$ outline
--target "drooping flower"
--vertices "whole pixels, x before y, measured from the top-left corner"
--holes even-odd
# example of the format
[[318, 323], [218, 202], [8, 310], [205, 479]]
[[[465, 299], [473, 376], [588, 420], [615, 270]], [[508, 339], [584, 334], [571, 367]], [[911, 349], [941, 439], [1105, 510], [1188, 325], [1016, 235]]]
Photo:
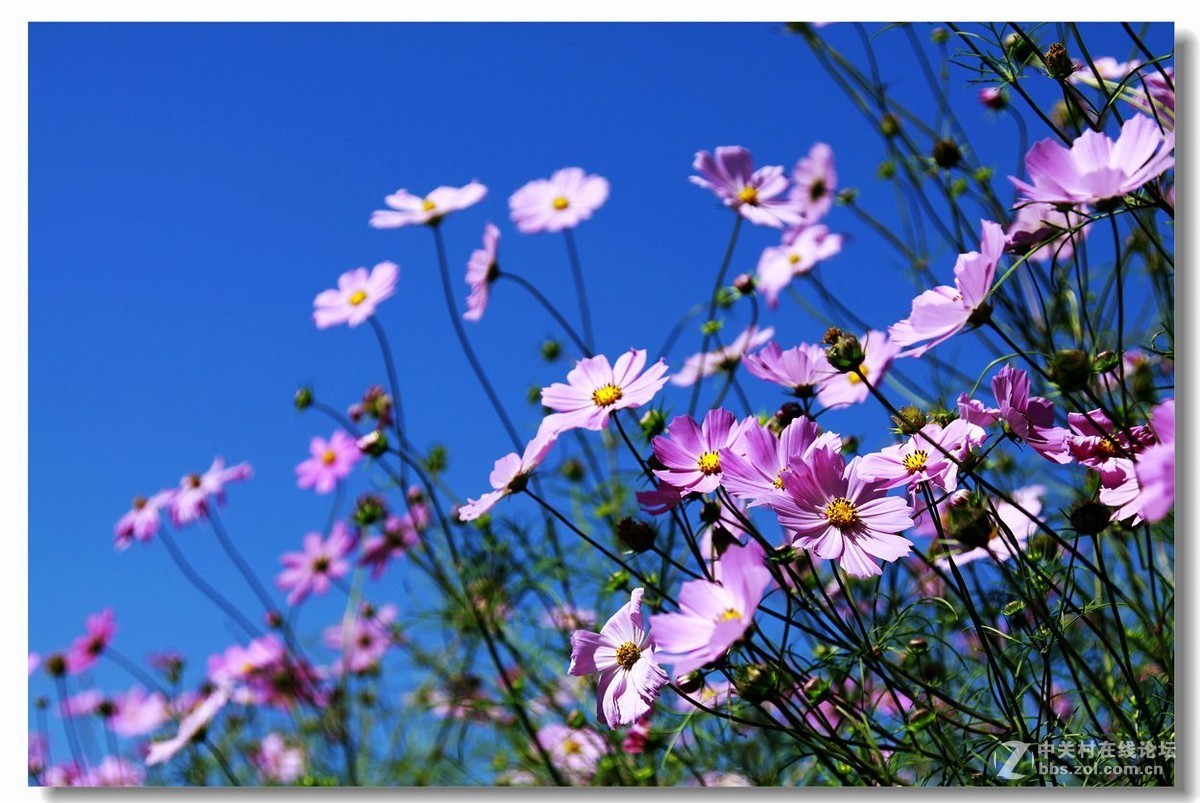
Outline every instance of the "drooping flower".
[[1090, 227], [1086, 225], [1086, 206], [1074, 214], [1067, 213], [1050, 204], [1030, 203], [1020, 207], [1013, 222], [1006, 233], [1008, 251], [1019, 254], [1029, 254], [1029, 258], [1037, 262], [1066, 261], [1072, 257], [1076, 243], [1082, 241]]
[[923, 484], [930, 483], [948, 492], [956, 490], [959, 464], [965, 459], [972, 448], [981, 445], [987, 436], [983, 428], [959, 417], [944, 427], [932, 422], [926, 425], [906, 442], [887, 447], [878, 452], [865, 455], [858, 466], [858, 475], [864, 479], [881, 481], [881, 488], [888, 489], [907, 487], [915, 491]]
[[[820, 379], [817, 397], [819, 403], [828, 408], [837, 408], [859, 403], [865, 400], [871, 391], [855, 372], [840, 373], [830, 366]], [[859, 369], [873, 385], [878, 386], [893, 360], [899, 352], [899, 347], [884, 332], [873, 330], [859, 339], [865, 358]]]
[[729, 493], [753, 506], [768, 504], [770, 500], [783, 494], [783, 474], [795, 470], [794, 466], [804, 463], [813, 449], [823, 446], [839, 450], [842, 444], [840, 436], [833, 432], [821, 433], [816, 422], [805, 416], [794, 420], [776, 437], [770, 430], [751, 418], [745, 423], [741, 441], [742, 455], [728, 449], [720, 455], [723, 469], [721, 483]]
[[1141, 488], [1141, 511], [1145, 521], [1154, 522], [1164, 519], [1175, 504], [1175, 403], [1172, 397], [1157, 405], [1151, 414], [1151, 427], [1159, 442], [1146, 448], [1136, 463], [1136, 479]]
[[142, 736], [157, 730], [170, 718], [166, 699], [161, 692], [148, 693], [142, 686], [134, 686], [125, 693], [111, 698], [113, 712], [109, 720], [109, 727], [117, 734], [126, 738]]
[[998, 262], [1003, 255], [1006, 241], [1003, 230], [996, 222], [981, 221], [981, 251], [961, 254], [955, 263], [955, 286], [939, 286], [923, 292], [913, 302], [909, 317], [889, 327], [889, 335], [895, 344], [907, 348], [897, 356], [919, 357], [935, 346], [947, 340], [968, 325], [982, 323], [990, 312], [986, 300], [993, 283]]
[[566, 779], [576, 783], [585, 783], [594, 774], [600, 759], [607, 750], [603, 737], [593, 729], [585, 727], [573, 728], [554, 721], [539, 728], [536, 734], [537, 741], [550, 757], [555, 766]]
[[599, 430], [606, 427], [611, 414], [621, 409], [638, 407], [650, 401], [666, 382], [667, 364], [661, 359], [644, 371], [648, 353], [643, 349], [631, 349], [617, 358], [611, 366], [606, 356], [600, 355], [579, 360], [566, 377], [567, 383], [555, 383], [541, 390], [542, 405], [556, 412], [546, 415], [539, 429], [539, 435], [550, 435], [576, 428]]
[[511, 217], [521, 233], [555, 232], [572, 228], [591, 217], [594, 211], [603, 205], [609, 195], [609, 182], [601, 176], [587, 174], [580, 167], [568, 167], [556, 171], [550, 178], [531, 181], [514, 193], [509, 200]]
[[782, 476], [787, 497], [770, 502], [781, 524], [794, 535], [793, 545], [810, 550], [819, 557], [837, 561], [842, 569], [853, 576], [866, 577], [882, 574], [876, 558], [890, 562], [910, 553], [912, 543], [898, 534], [912, 527], [912, 509], [905, 499], [888, 495], [881, 482], [866, 480], [857, 472], [862, 458], [856, 458], [847, 465], [840, 451], [827, 448], [814, 449], [805, 465]]
[[770, 342], [758, 352], [744, 356], [743, 362], [748, 372], [761, 379], [781, 385], [799, 398], [810, 398], [815, 395], [822, 377], [827, 376], [832, 370], [827, 360], [824, 348], [816, 344], [802, 344], [784, 351], [776, 342]]
[[539, 434], [527, 444], [523, 454], [510, 453], [495, 461], [489, 480], [494, 490], [484, 494], [477, 499], [472, 499], [458, 509], [458, 516], [461, 521], [472, 521], [486, 513], [498, 502], [507, 495], [519, 492], [524, 489], [528, 475], [541, 464], [556, 441], [557, 433]]
[[721, 408], [709, 411], [700, 425], [690, 416], [677, 416], [668, 426], [665, 434], [653, 438], [652, 445], [655, 456], [664, 468], [653, 471], [661, 481], [671, 484], [682, 492], [708, 493], [714, 491], [722, 482], [722, 452], [734, 446], [742, 436], [743, 424], [737, 422], [731, 412]]
[[769, 308], [777, 308], [779, 295], [795, 277], [809, 272], [818, 263], [841, 252], [843, 235], [829, 232], [828, 227], [822, 224], [813, 224], [789, 229], [784, 233], [781, 244], [764, 250], [758, 263], [754, 285], [767, 301]]
[[125, 550], [135, 539], [148, 543], [160, 529], [162, 510], [170, 505], [176, 492], [173, 488], [157, 492], [148, 498], [138, 497], [134, 499], [130, 510], [120, 517], [114, 528], [114, 543], [117, 550]]
[[992, 380], [992, 389], [999, 408], [987, 408], [966, 398], [966, 393], [959, 396], [958, 404], [961, 416], [981, 426], [988, 426], [998, 418], [1003, 419], [1011, 431], [1042, 456], [1056, 463], [1064, 464], [1072, 461], [1064, 440], [1071, 431], [1054, 425], [1054, 405], [1044, 397], [1030, 396], [1030, 379], [1025, 371], [1006, 364]]
[[827, 214], [832, 205], [837, 185], [837, 175], [834, 162], [834, 154], [829, 145], [819, 142], [812, 146], [808, 155], [799, 159], [792, 173], [793, 187], [789, 196], [796, 201], [807, 222], [815, 222]]
[[644, 589], [638, 588], [632, 591], [630, 601], [609, 619], [599, 633], [576, 629], [571, 638], [572, 650], [568, 673], [577, 677], [599, 673], [599, 684], [597, 694], [597, 715], [613, 728], [633, 722], [647, 713], [669, 678], [657, 663], [648, 628], [645, 623], [641, 608]]
[[354, 438], [339, 428], [327, 440], [315, 435], [310, 442], [310, 457], [296, 466], [297, 481], [299, 488], [313, 488], [319, 495], [333, 491], [339, 481], [348, 476], [355, 465], [361, 460], [362, 454]]
[[111, 642], [116, 630], [115, 614], [109, 607], [100, 612], [89, 615], [85, 622], [85, 635], [78, 637], [65, 654], [66, 668], [72, 674], [79, 674], [92, 667]]
[[226, 468], [222, 457], [216, 457], [209, 469], [203, 475], [191, 474], [182, 478], [179, 487], [169, 501], [172, 521], [177, 527], [187, 525], [206, 515], [208, 510], [208, 501], [210, 497], [216, 500], [218, 504], [223, 504], [225, 497], [225, 486], [231, 482], [248, 480], [252, 475], [251, 466], [245, 462]]
[[486, 308], [489, 298], [491, 285], [499, 274], [497, 253], [500, 236], [500, 229], [490, 222], [485, 225], [483, 236], [483, 247], [473, 251], [467, 264], [466, 282], [471, 290], [467, 300], [467, 310], [462, 317], [466, 320], [475, 321], [480, 320]]
[[166, 762], [187, 745], [201, 730], [207, 726], [229, 701], [232, 694], [232, 686], [223, 685], [216, 688], [200, 701], [194, 707], [181, 721], [176, 735], [169, 739], [150, 743], [146, 758], [146, 766], [152, 766]]
[[298, 747], [289, 747], [279, 732], [271, 732], [265, 737], [257, 748], [250, 753], [250, 760], [257, 770], [260, 778], [264, 782], [282, 784], [290, 784], [297, 780], [304, 772], [306, 765], [304, 751]]
[[317, 328], [323, 329], [344, 323], [355, 328], [373, 315], [379, 303], [393, 295], [399, 274], [399, 268], [395, 263], [384, 261], [376, 265], [369, 273], [365, 267], [358, 267], [339, 276], [337, 288], [324, 290], [315, 297], [313, 316]]
[[468, 208], [481, 201], [486, 194], [487, 188], [475, 180], [462, 187], [439, 186], [423, 197], [414, 195], [403, 188], [385, 198], [385, 202], [389, 209], [373, 211], [369, 224], [375, 228], [397, 228], [412, 225], [434, 225], [440, 222], [445, 215]]
[[399, 613], [395, 605], [388, 604], [379, 608], [363, 603], [355, 615], [325, 629], [323, 635], [325, 645], [339, 651], [340, 655], [333, 667], [335, 674], [341, 674], [345, 672], [362, 673], [378, 667], [388, 649], [395, 643], [392, 634], [392, 626]]
[[276, 578], [276, 587], [288, 592], [287, 601], [288, 605], [295, 605], [311, 594], [323, 594], [328, 591], [334, 579], [340, 579], [348, 573], [351, 567], [346, 558], [354, 544], [354, 538], [346, 526], [340, 521], [334, 524], [327, 540], [318, 533], [310, 533], [304, 536], [303, 551], [286, 553], [280, 559], [285, 568]]
[[708, 377], [719, 371], [731, 371], [738, 366], [744, 357], [772, 338], [775, 332], [773, 327], [760, 328], [751, 324], [726, 346], [720, 347], [713, 351], [694, 354], [686, 359], [683, 368], [677, 373], [670, 377], [670, 382], [677, 386], [690, 386], [702, 377]]
[[714, 193], [727, 206], [752, 223], [778, 228], [800, 225], [804, 220], [803, 208], [795, 199], [784, 195], [788, 188], [788, 182], [782, 166], [768, 166], [755, 170], [750, 152], [739, 146], [721, 146], [712, 153], [705, 151], [697, 152], [692, 167], [698, 174], [690, 177], [691, 182]]
[[1103, 204], [1135, 191], [1174, 166], [1174, 132], [1163, 133], [1153, 118], [1137, 115], [1125, 121], [1116, 142], [1101, 132], [1090, 130], [1084, 131], [1068, 150], [1052, 138], [1035, 143], [1024, 159], [1032, 184], [1010, 176], [1024, 200], [1054, 204]]
[[697, 579], [683, 583], [678, 598], [680, 612], [651, 615], [651, 624], [662, 661], [672, 664], [675, 675], [685, 674], [721, 658], [740, 639], [753, 622], [755, 613], [771, 580], [771, 575], [764, 562], [764, 552], [757, 542], [752, 541], [747, 546], [729, 546], [720, 558], [720, 583]]

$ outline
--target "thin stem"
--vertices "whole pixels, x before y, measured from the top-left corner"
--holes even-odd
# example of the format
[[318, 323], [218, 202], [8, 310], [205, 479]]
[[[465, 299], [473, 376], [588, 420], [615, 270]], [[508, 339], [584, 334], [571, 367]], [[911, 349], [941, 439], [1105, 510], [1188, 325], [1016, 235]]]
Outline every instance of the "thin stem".
[[592, 328], [590, 312], [582, 270], [572, 230], [568, 228], [563, 230], [579, 306], [584, 337], [589, 352], [594, 346], [595, 342]]
[[234, 620], [237, 625], [251, 638], [258, 638], [262, 632], [243, 615], [241, 611], [211, 585], [201, 577], [186, 559], [176, 544], [168, 529], [164, 524], [160, 530], [160, 536], [169, 553], [179, 569], [193, 586]]
[[585, 356], [592, 357], [592, 350], [558, 310], [532, 283], [520, 276], [509, 272], [500, 272], [497, 279], [506, 279], [523, 288], [534, 297], [559, 325]]

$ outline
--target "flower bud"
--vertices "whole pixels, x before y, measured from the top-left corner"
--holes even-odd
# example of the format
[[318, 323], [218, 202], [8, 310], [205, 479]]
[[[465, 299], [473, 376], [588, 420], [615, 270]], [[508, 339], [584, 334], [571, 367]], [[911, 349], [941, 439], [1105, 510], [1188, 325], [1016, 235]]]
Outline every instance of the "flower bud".
[[431, 474], [439, 474], [445, 471], [448, 466], [448, 451], [446, 447], [439, 444], [435, 444], [428, 451], [423, 461], [425, 469]]
[[1075, 70], [1075, 66], [1065, 45], [1060, 42], [1056, 42], [1050, 45], [1044, 56], [1045, 65], [1048, 76], [1057, 80], [1063, 80], [1070, 76]]
[[748, 273], [743, 273], [736, 277], [733, 282], [733, 287], [740, 293], [745, 296], [751, 295], [755, 291], [756, 282], [754, 276]]
[[1048, 372], [1052, 380], [1065, 392], [1077, 391], [1087, 387], [1092, 375], [1092, 362], [1086, 353], [1077, 349], [1061, 349], [1054, 354], [1051, 359]]
[[1028, 62], [1036, 54], [1036, 46], [1025, 36], [1015, 32], [1007, 35], [1003, 41], [1003, 46], [1009, 57], [1013, 61], [1019, 66]]
[[895, 425], [895, 433], [912, 436], [918, 433], [927, 425], [929, 419], [925, 412], [918, 407], [910, 404], [899, 409], [896, 415], [892, 416], [892, 420]]
[[907, 648], [909, 654], [916, 655], [920, 655], [926, 653], [928, 650], [928, 642], [922, 637], [914, 637], [908, 641]]
[[884, 137], [890, 139], [894, 137], [899, 133], [901, 126], [900, 120], [894, 115], [890, 113], [886, 113], [881, 117], [879, 122], [880, 130]]
[[639, 424], [641, 428], [644, 438], [648, 441], [664, 432], [666, 427], [666, 418], [665, 414], [661, 409], [653, 408], [646, 411], [639, 420]]
[[896, 164], [890, 160], [885, 160], [878, 165], [877, 170], [877, 176], [882, 180], [890, 180], [896, 175], [897, 169]]
[[841, 452], [845, 455], [851, 455], [857, 452], [860, 445], [860, 440], [858, 436], [852, 435], [842, 437], [842, 447]]
[[943, 427], [945, 427], [958, 418], [957, 412], [939, 406], [935, 408], [931, 408], [928, 413], [929, 420]]
[[1111, 514], [1109, 508], [1098, 501], [1085, 499], [1078, 502], [1072, 507], [1068, 515], [1069, 520], [1073, 528], [1078, 532], [1085, 535], [1097, 535], [1109, 525], [1111, 518]]
[[826, 331], [823, 341], [827, 346], [826, 355], [831, 366], [840, 373], [848, 373], [858, 368], [863, 362], [865, 355], [861, 345], [857, 337], [836, 328], [831, 328]]
[[793, 402], [784, 402], [774, 415], [772, 420], [776, 428], [781, 431], [785, 428], [793, 421], [803, 415], [803, 409], [800, 404]]
[[949, 41], [951, 33], [943, 27], [935, 27], [931, 33], [931, 38], [932, 42], [939, 45], [944, 44]]
[[585, 476], [585, 470], [581, 461], [577, 458], [572, 457], [565, 461], [562, 465], [560, 470], [562, 474], [569, 482], [576, 483], [580, 482]]
[[1093, 371], [1097, 374], [1104, 374], [1113, 371], [1120, 363], [1120, 358], [1114, 351], [1106, 349], [1096, 354], [1093, 359]]
[[375, 430], [358, 439], [356, 443], [361, 452], [377, 459], [388, 451], [388, 443], [387, 438], [384, 432], [380, 430]]
[[386, 518], [388, 512], [386, 504], [383, 498], [377, 494], [367, 493], [358, 498], [352, 519], [361, 527], [366, 527]]
[[700, 670], [695, 670], [684, 675], [677, 677], [674, 681], [674, 685], [681, 691], [686, 694], [691, 695], [698, 691], [702, 688], [704, 680], [704, 675]]
[[587, 718], [583, 713], [577, 710], [573, 710], [567, 717], [566, 723], [569, 727], [577, 729], [585, 727], [587, 724]]
[[706, 524], [714, 524], [720, 520], [721, 506], [718, 502], [712, 501], [706, 501], [703, 505], [699, 514], [700, 520]]
[[282, 627], [284, 620], [279, 611], [275, 610], [268, 610], [264, 616], [264, 621], [268, 628], [274, 630], [279, 629]]
[[960, 147], [952, 138], [943, 138], [935, 141], [932, 152], [932, 157], [937, 166], [943, 169], [951, 169], [959, 165], [962, 159], [962, 152]]
[[65, 657], [60, 654], [56, 653], [47, 657], [44, 663], [46, 673], [50, 676], [56, 678], [65, 676], [67, 668]]
[[858, 189], [850, 187], [843, 189], [837, 193], [836, 198], [837, 202], [841, 204], [853, 204], [857, 198], [858, 194]]
[[310, 387], [305, 386], [298, 389], [294, 396], [294, 406], [297, 411], [303, 411], [309, 408], [313, 401], [313, 393]]
[[998, 111], [1004, 109], [1008, 104], [1008, 100], [1002, 88], [998, 87], [986, 87], [981, 89], [978, 96], [981, 104], [990, 109]]
[[560, 341], [549, 339], [542, 343], [541, 348], [541, 356], [548, 362], [553, 362], [558, 359], [562, 351], [562, 345]]
[[711, 537], [712, 543], [712, 550], [718, 557], [722, 556], [729, 547], [740, 542], [722, 523], [717, 523], [713, 525]]
[[647, 551], [653, 547], [656, 536], [656, 532], [652, 526], [644, 521], [626, 517], [619, 522], [617, 528], [617, 538], [626, 549], [639, 554]]
[[996, 532], [995, 528], [984, 501], [975, 495], [971, 495], [949, 508], [946, 525], [947, 536], [970, 548], [981, 548], [986, 546]]
[[762, 664], [753, 664], [746, 666], [738, 667], [735, 672], [734, 683], [736, 690], [743, 699], [752, 704], [759, 703], [769, 699], [773, 699], [779, 692], [780, 680], [778, 671], [770, 665]]

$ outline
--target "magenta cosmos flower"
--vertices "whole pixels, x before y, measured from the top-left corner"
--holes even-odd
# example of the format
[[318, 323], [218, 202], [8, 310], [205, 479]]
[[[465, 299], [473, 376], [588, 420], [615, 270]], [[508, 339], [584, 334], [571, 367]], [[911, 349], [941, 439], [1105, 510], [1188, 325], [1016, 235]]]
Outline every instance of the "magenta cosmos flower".
[[815, 224], [790, 229], [785, 232], [781, 244], [764, 250], [758, 263], [755, 281], [756, 289], [766, 298], [769, 308], [777, 308], [779, 295], [790, 283], [794, 277], [807, 273], [819, 262], [840, 253], [843, 242], [843, 235], [830, 233], [828, 227], [822, 224]]
[[316, 326], [321, 329], [345, 323], [352, 327], [357, 326], [372, 316], [380, 302], [393, 295], [399, 274], [399, 267], [394, 263], [386, 261], [377, 264], [369, 273], [365, 267], [359, 267], [342, 274], [339, 278], [337, 288], [323, 291], [315, 297], [313, 316]]
[[1028, 254], [1030, 259], [1039, 262], [1064, 261], [1070, 259], [1074, 252], [1075, 243], [1082, 241], [1088, 230], [1087, 226], [1079, 227], [1087, 222], [1085, 206], [1072, 215], [1050, 204], [1030, 203], [1020, 207], [1013, 222], [1006, 233], [1008, 251], [1019, 254]]
[[685, 492], [710, 493], [722, 483], [722, 453], [734, 447], [740, 440], [743, 428], [729, 411], [719, 408], [709, 411], [700, 425], [690, 416], [678, 416], [672, 420], [664, 434], [654, 438], [652, 444], [654, 455], [665, 468], [653, 471], [659, 479]]
[[720, 370], [729, 371], [736, 367], [747, 354], [770, 340], [775, 332], [773, 327], [759, 328], [751, 324], [730, 343], [713, 351], [694, 354], [686, 359], [682, 369], [670, 378], [670, 382], [677, 386], [690, 386], [702, 377], [708, 377]]
[[643, 372], [648, 354], [645, 349], [631, 349], [619, 357], [611, 367], [607, 357], [600, 355], [579, 360], [567, 376], [567, 384], [555, 383], [541, 390], [541, 398], [544, 406], [555, 411], [544, 419], [539, 429], [539, 434], [553, 434], [576, 428], [599, 430], [605, 428], [611, 414], [620, 409], [638, 407], [650, 401], [666, 382], [667, 365], [661, 359]]
[[340, 656], [333, 666], [334, 673], [340, 675], [347, 671], [357, 674], [369, 671], [377, 667], [393, 643], [392, 626], [399, 614], [396, 605], [385, 605], [377, 609], [364, 603], [355, 615], [325, 629], [323, 635], [325, 646], [339, 650]]
[[804, 220], [803, 210], [795, 199], [784, 196], [789, 186], [782, 166], [766, 166], [755, 171], [750, 151], [738, 146], [721, 146], [712, 153], [705, 151], [697, 152], [692, 167], [700, 174], [689, 177], [691, 182], [713, 192], [727, 206], [752, 223], [778, 228], [800, 225]]
[[898, 534], [912, 527], [912, 509], [904, 498], [887, 496], [882, 483], [869, 481], [859, 475], [860, 458], [855, 458], [848, 466], [840, 452], [827, 448], [813, 450], [807, 463], [795, 471], [785, 473], [783, 477], [787, 497], [771, 501], [781, 525], [794, 534], [793, 545], [813, 551], [818, 557], [837, 561], [842, 569], [853, 576], [867, 577], [882, 574], [876, 559], [891, 562], [911, 552], [912, 542]]
[[323, 494], [328, 493], [336, 487], [338, 481], [348, 476], [353, 468], [361, 460], [361, 452], [354, 438], [339, 428], [326, 440], [316, 435], [310, 442], [310, 458], [295, 466], [299, 488], [312, 488], [318, 493]]
[[125, 549], [136, 539], [145, 542], [149, 542], [161, 527], [161, 511], [170, 505], [175, 493], [174, 488], [158, 492], [148, 498], [138, 496], [134, 499], [130, 510], [120, 517], [114, 528], [114, 544], [119, 551]]
[[1045, 139], [1035, 144], [1024, 158], [1031, 184], [1014, 177], [1009, 177], [1026, 201], [1056, 204], [1099, 204], [1135, 191], [1173, 166], [1174, 132], [1164, 134], [1154, 120], [1140, 114], [1125, 122], [1115, 143], [1101, 132], [1087, 130], [1067, 149], [1053, 139]]
[[1159, 442], [1149, 447], [1140, 455], [1136, 465], [1136, 478], [1142, 492], [1141, 511], [1146, 521], [1155, 522], [1165, 518], [1173, 507], [1175, 494], [1175, 405], [1173, 397], [1159, 404], [1152, 413], [1151, 426]]
[[166, 700], [161, 692], [148, 693], [141, 686], [134, 686], [127, 693], [109, 699], [114, 711], [109, 720], [109, 727], [118, 735], [128, 738], [142, 736], [157, 730], [170, 718]]
[[462, 317], [466, 320], [473, 321], [480, 320], [486, 308], [489, 298], [491, 285], [499, 274], [497, 254], [501, 230], [489, 221], [484, 227], [482, 248], [473, 251], [467, 264], [466, 282], [471, 290], [467, 300], [467, 310]]
[[[840, 373], [829, 365], [819, 383], [818, 400], [824, 407], [835, 408], [860, 403], [866, 399], [870, 391], [859, 375], [853, 372]], [[899, 346], [888, 338], [886, 334], [880, 331], [872, 330], [859, 339], [865, 359], [859, 369], [874, 386], [878, 387], [891, 363], [899, 351]]]
[[776, 342], [771, 342], [759, 351], [745, 356], [743, 360], [746, 370], [754, 376], [769, 382], [773, 382], [789, 390], [799, 398], [809, 398], [815, 395], [819, 384], [832, 370], [823, 347], [815, 344], [803, 344], [784, 351]]
[[1128, 432], [1116, 428], [1111, 420], [1099, 408], [1085, 413], [1072, 412], [1067, 415], [1071, 432], [1063, 437], [1066, 450], [1075, 461], [1099, 472], [1102, 476], [1120, 471], [1118, 464], [1155, 441], [1155, 437], [1150, 428], [1143, 426], [1128, 427]]
[[919, 357], [935, 346], [947, 340], [969, 324], [977, 325], [985, 321], [989, 311], [986, 300], [994, 279], [997, 266], [1004, 252], [1006, 240], [1003, 230], [997, 223], [981, 220], [981, 251], [961, 254], [955, 264], [955, 286], [939, 286], [921, 293], [913, 302], [910, 317], [889, 327], [889, 335], [896, 345], [908, 348], [898, 354], [903, 357]]
[[208, 470], [203, 475], [191, 474], [182, 478], [179, 487], [170, 500], [170, 510], [173, 523], [177, 526], [184, 526], [201, 518], [208, 512], [208, 501], [210, 497], [216, 500], [218, 504], [224, 504], [225, 488], [230, 482], [248, 480], [252, 475], [251, 465], [244, 462], [227, 468], [222, 457], [216, 457]]
[[506, 496], [524, 489], [528, 475], [541, 464], [556, 441], [557, 433], [540, 433], [526, 445], [523, 455], [510, 453], [495, 461], [489, 480], [494, 490], [483, 495], [477, 499], [472, 499], [458, 509], [458, 516], [461, 521], [471, 521], [480, 517]]
[[573, 728], [555, 721], [539, 728], [536, 734], [537, 741], [550, 757], [553, 763], [566, 779], [576, 783], [584, 783], [593, 775], [601, 757], [606, 753], [606, 745], [602, 736], [594, 730], [586, 727]]
[[324, 539], [319, 533], [309, 533], [304, 538], [302, 551], [283, 554], [280, 559], [285, 568], [276, 578], [276, 587], [288, 592], [287, 601], [288, 605], [295, 605], [311, 594], [325, 594], [329, 589], [333, 580], [344, 577], [350, 571], [350, 563], [345, 559], [354, 545], [354, 539], [346, 526], [340, 521], [334, 524], [328, 539]]
[[989, 408], [963, 394], [958, 398], [958, 408], [961, 417], [986, 428], [1001, 418], [1013, 433], [1046, 459], [1062, 464], [1071, 462], [1072, 458], [1066, 446], [1066, 438], [1071, 431], [1054, 425], [1055, 414], [1053, 404], [1045, 398], [1030, 395], [1030, 379], [1025, 371], [1006, 364], [992, 380], [992, 390], [999, 407]]
[[107, 608], [96, 614], [89, 615], [85, 622], [85, 635], [78, 637], [67, 651], [65, 657], [67, 669], [71, 674], [78, 674], [92, 667], [110, 643], [116, 631], [115, 615], [111, 609]]
[[722, 470], [722, 484], [733, 496], [746, 500], [750, 506], [768, 504], [771, 500], [783, 495], [783, 475], [804, 463], [815, 448], [826, 447], [839, 450], [842, 445], [840, 436], [832, 432], [821, 433], [816, 422], [810, 418], [800, 417], [791, 422], [777, 438], [771, 430], [751, 418], [745, 422], [740, 444], [743, 454], [730, 450], [721, 453]]
[[837, 175], [834, 162], [834, 154], [829, 145], [818, 141], [810, 150], [809, 154], [798, 161], [792, 173], [793, 187], [789, 196], [799, 205], [806, 220], [810, 222], [815, 222], [827, 214], [832, 205], [837, 183]]
[[509, 200], [511, 218], [522, 233], [555, 232], [572, 228], [591, 217], [593, 213], [605, 203], [609, 193], [609, 182], [601, 176], [587, 174], [579, 167], [569, 167], [556, 171], [550, 178], [531, 181], [514, 193]]
[[858, 475], [865, 480], [880, 480], [882, 489], [890, 489], [904, 486], [917, 492], [922, 484], [931, 483], [946, 491], [954, 491], [957, 486], [958, 465], [966, 458], [971, 449], [982, 444], [987, 436], [982, 427], [960, 418], [943, 427], [935, 423], [929, 423], [904, 443], [886, 447], [879, 452], [864, 456], [858, 466]]
[[250, 759], [258, 772], [260, 781], [288, 785], [295, 781], [304, 773], [305, 765], [304, 751], [298, 747], [288, 747], [281, 735], [276, 732], [271, 732], [263, 739], [258, 748], [251, 752]]
[[651, 624], [662, 661], [672, 664], [676, 676], [686, 674], [720, 658], [738, 641], [753, 622], [754, 615], [771, 580], [771, 575], [764, 562], [764, 551], [755, 541], [745, 546], [734, 545], [727, 548], [720, 559], [720, 584], [704, 580], [694, 580], [683, 583], [678, 598], [680, 612], [651, 615]]
[[414, 195], [403, 188], [385, 198], [385, 202], [389, 209], [373, 211], [369, 224], [376, 228], [398, 228], [411, 225], [437, 224], [447, 214], [469, 208], [483, 199], [487, 192], [486, 187], [475, 180], [460, 188], [440, 186], [423, 197]]
[[597, 692], [597, 715], [613, 728], [631, 723], [649, 712], [661, 689], [670, 679], [656, 662], [649, 631], [644, 621], [641, 608], [644, 589], [638, 588], [632, 591], [630, 601], [608, 620], [599, 633], [576, 629], [571, 637], [572, 650], [568, 673], [577, 677], [599, 673], [599, 684]]

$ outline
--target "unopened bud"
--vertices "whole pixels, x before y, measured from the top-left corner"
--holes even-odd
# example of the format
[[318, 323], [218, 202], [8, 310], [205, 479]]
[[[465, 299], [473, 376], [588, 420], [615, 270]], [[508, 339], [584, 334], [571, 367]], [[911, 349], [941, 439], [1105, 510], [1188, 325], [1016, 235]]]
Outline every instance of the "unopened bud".
[[375, 430], [357, 439], [357, 446], [361, 452], [370, 456], [378, 458], [386, 453], [388, 449], [388, 441], [386, 435], [380, 430]]
[[380, 495], [368, 493], [361, 496], [357, 501], [353, 516], [354, 522], [363, 528], [386, 518], [388, 512], [385, 501]]
[[750, 295], [754, 292], [756, 284], [754, 276], [748, 273], [743, 273], [736, 277], [733, 282], [734, 288], [743, 295]]
[[858, 338], [854, 335], [831, 327], [826, 333], [824, 340], [827, 346], [826, 355], [831, 367], [841, 373], [848, 373], [856, 370], [861, 366], [865, 358], [865, 354]]
[[1081, 390], [1087, 386], [1091, 378], [1092, 372], [1092, 362], [1086, 353], [1077, 349], [1061, 349], [1052, 356], [1049, 368], [1050, 378], [1065, 392], [1071, 392]]
[[1044, 56], [1045, 65], [1048, 76], [1057, 80], [1063, 80], [1070, 76], [1075, 70], [1075, 66], [1065, 45], [1059, 42], [1054, 42], [1047, 50]]
[[643, 435], [647, 441], [663, 433], [666, 427], [666, 417], [664, 412], [660, 409], [654, 408], [646, 411], [639, 420], [639, 424], [641, 428]]
[[627, 517], [618, 522], [617, 535], [619, 541], [626, 549], [639, 554], [647, 551], [653, 547], [656, 536], [654, 528], [648, 522]]
[[1104, 374], [1113, 371], [1120, 363], [1120, 358], [1114, 351], [1105, 349], [1096, 354], [1093, 360], [1093, 371], [1098, 374]]
[[960, 147], [953, 139], [943, 138], [935, 141], [932, 152], [932, 157], [937, 166], [943, 169], [951, 169], [959, 165], [962, 159], [962, 152]]
[[910, 436], [918, 433], [928, 424], [928, 418], [925, 412], [918, 407], [910, 404], [899, 409], [896, 415], [892, 416], [892, 420], [895, 425], [895, 432]]
[[294, 396], [294, 406], [297, 411], [303, 411], [307, 409], [311, 406], [313, 399], [312, 389], [306, 386], [298, 389]]
[[573, 457], [563, 462], [560, 470], [562, 474], [569, 482], [578, 483], [585, 477], [585, 470], [583, 464], [578, 458]]
[[1072, 507], [1069, 513], [1069, 520], [1073, 528], [1078, 532], [1085, 535], [1096, 535], [1103, 531], [1110, 523], [1111, 515], [1109, 508], [1098, 501], [1092, 500], [1081, 500]]
[[558, 359], [562, 351], [562, 345], [560, 341], [554, 340], [545, 340], [541, 346], [541, 356], [548, 362], [553, 362]]
[[893, 138], [899, 133], [901, 126], [900, 120], [894, 115], [890, 113], [886, 113], [880, 119], [879, 123], [881, 133], [887, 138]]

